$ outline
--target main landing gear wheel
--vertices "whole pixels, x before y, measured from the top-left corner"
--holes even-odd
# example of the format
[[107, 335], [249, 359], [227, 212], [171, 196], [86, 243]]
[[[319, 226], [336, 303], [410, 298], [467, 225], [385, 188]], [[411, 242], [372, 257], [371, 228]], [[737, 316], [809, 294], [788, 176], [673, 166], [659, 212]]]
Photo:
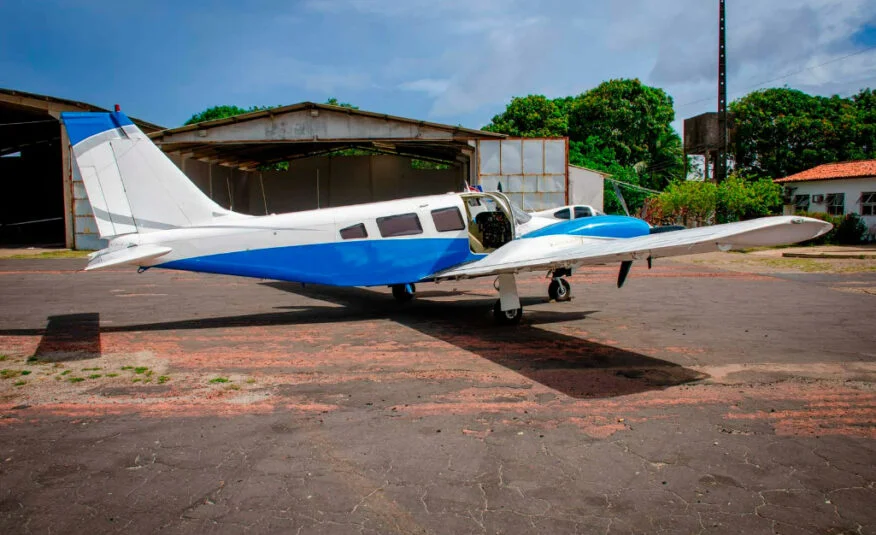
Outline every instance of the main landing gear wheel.
[[554, 278], [549, 285], [548, 291], [550, 299], [560, 302], [571, 301], [571, 290], [569, 282], [562, 278]]
[[400, 284], [391, 286], [393, 295], [396, 300], [401, 303], [408, 302], [412, 300], [415, 294], [416, 290], [415, 285], [411, 283], [412, 284]]
[[501, 310], [501, 300], [497, 300], [493, 309], [494, 317], [499, 325], [515, 325], [520, 323], [522, 316], [522, 307], [515, 309], [504, 311]]

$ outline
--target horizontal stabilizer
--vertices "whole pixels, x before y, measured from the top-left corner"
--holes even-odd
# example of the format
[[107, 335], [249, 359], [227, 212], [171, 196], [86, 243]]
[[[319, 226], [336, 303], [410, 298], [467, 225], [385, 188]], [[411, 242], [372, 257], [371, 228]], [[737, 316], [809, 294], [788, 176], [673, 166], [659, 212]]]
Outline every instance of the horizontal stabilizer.
[[92, 254], [85, 270], [101, 269], [122, 264], [130, 264], [139, 265], [144, 261], [153, 259], [164, 255], [172, 251], [172, 248], [163, 246], [153, 245], [132, 245], [134, 246], [116, 249], [104, 249]]

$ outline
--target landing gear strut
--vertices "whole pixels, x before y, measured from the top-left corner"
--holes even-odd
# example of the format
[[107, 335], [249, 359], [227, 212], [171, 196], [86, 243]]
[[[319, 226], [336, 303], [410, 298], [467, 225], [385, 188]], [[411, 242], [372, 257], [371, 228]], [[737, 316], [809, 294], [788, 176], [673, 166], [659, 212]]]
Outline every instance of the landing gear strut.
[[495, 304], [493, 309], [494, 317], [498, 324], [503, 325], [514, 325], [519, 324], [522, 317], [522, 309], [517, 290], [515, 276], [512, 274], [502, 274], [498, 276], [497, 282], [500, 298]]
[[566, 268], [562, 268], [553, 271], [551, 275], [553, 279], [549, 285], [548, 292], [550, 299], [560, 302], [571, 301], [571, 288], [569, 282], [563, 277], [571, 275], [571, 270]]
[[403, 303], [411, 301], [416, 293], [416, 286], [412, 283], [407, 284], [399, 284], [391, 286], [393, 295], [397, 302]]

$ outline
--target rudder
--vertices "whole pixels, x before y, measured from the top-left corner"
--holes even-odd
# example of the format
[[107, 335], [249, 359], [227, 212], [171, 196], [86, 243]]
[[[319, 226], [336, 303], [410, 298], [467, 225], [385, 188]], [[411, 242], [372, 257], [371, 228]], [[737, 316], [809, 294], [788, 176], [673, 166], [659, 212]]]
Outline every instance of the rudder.
[[61, 113], [61, 119], [67, 130], [75, 161], [74, 170], [82, 178], [102, 239], [126, 234], [151, 232], [165, 229], [194, 226], [211, 222], [214, 217], [232, 213], [214, 202], [192, 183], [154, 143], [121, 112], [73, 113]]

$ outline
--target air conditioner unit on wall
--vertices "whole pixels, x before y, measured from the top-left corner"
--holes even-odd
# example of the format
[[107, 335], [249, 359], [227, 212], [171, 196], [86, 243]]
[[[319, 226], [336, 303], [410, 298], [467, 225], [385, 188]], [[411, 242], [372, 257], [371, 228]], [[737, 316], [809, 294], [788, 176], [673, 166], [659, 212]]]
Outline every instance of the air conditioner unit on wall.
[[824, 202], [824, 195], [813, 195], [812, 198], [812, 202], [815, 203], [820, 203]]

